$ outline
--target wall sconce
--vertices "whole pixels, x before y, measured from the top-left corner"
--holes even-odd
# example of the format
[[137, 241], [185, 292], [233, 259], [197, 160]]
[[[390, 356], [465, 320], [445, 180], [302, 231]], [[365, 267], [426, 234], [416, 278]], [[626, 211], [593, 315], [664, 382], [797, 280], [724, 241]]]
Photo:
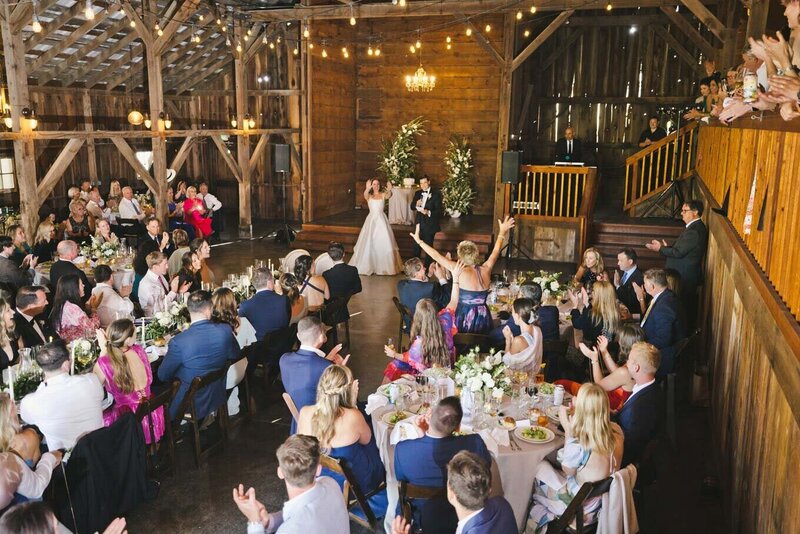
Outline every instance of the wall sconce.
[[158, 120], [160, 129], [170, 129], [172, 125], [172, 122], [169, 114], [162, 111], [159, 114]]
[[9, 108], [5, 108], [2, 115], [2, 121], [5, 126], [10, 130], [13, 128], [13, 119]]
[[150, 114], [146, 112], [144, 115], [143, 121], [145, 128], [150, 129], [152, 125], [152, 121], [149, 115]]
[[255, 129], [256, 125], [256, 122], [254, 116], [250, 116], [248, 123], [249, 128], [251, 129]]
[[243, 126], [246, 129], [254, 129], [256, 124], [254, 118], [248, 113], [244, 115]]
[[166, 129], [171, 129], [172, 125], [172, 121], [170, 117], [168, 112], [167, 112], [164, 117], [164, 124]]
[[230, 121], [231, 127], [235, 129], [238, 125], [238, 121], [235, 115], [231, 115]]
[[22, 109], [22, 115], [23, 119], [27, 120], [30, 128], [32, 130], [36, 129], [38, 125], [38, 118], [34, 109], [26, 107]]

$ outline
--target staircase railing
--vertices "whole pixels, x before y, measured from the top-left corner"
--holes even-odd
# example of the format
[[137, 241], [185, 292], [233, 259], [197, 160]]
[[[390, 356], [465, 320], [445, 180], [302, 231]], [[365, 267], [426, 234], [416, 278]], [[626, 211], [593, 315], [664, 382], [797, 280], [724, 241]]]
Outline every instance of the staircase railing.
[[623, 210], [634, 216], [636, 207], [645, 201], [660, 193], [669, 186], [671, 182], [688, 177], [694, 169], [698, 122], [693, 121], [662, 139], [639, 151], [626, 159], [626, 174]]

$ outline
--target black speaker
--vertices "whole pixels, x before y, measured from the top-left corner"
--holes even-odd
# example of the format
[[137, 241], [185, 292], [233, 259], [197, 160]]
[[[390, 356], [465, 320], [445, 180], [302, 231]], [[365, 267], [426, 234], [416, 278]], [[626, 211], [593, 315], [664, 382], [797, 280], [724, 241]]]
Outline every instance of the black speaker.
[[290, 163], [290, 147], [286, 144], [274, 144], [274, 151], [273, 159], [274, 167], [274, 172], [291, 172]]
[[517, 184], [519, 180], [521, 151], [503, 151], [502, 158], [501, 182], [507, 184]]

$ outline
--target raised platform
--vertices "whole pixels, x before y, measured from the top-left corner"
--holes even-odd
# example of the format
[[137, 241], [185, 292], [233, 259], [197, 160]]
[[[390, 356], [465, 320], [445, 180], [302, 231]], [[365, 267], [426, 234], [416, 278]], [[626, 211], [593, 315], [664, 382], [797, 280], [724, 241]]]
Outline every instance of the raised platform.
[[[303, 224], [301, 230], [292, 244], [292, 248], [302, 248], [312, 252], [325, 252], [330, 241], [339, 241], [344, 245], [347, 253], [351, 254], [368, 211], [366, 210], [351, 210], [339, 214]], [[468, 215], [457, 220], [445, 216], [441, 220], [441, 231], [437, 233], [434, 245], [437, 250], [455, 252], [458, 243], [463, 240], [474, 241], [482, 254], [487, 255], [493, 242], [493, 230], [492, 217], [488, 215]], [[414, 231], [414, 226], [392, 225], [395, 238], [402, 258], [412, 257], [413, 241], [409, 234]]]

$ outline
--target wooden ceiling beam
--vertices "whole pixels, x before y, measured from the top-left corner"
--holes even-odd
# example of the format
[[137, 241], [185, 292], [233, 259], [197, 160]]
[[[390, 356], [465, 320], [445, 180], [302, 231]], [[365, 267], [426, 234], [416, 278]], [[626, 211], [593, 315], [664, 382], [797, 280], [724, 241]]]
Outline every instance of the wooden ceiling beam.
[[530, 43], [514, 58], [511, 67], [512, 72], [521, 66], [526, 60], [532, 54], [574, 13], [574, 9], [562, 12]]
[[165, 78], [165, 91], [169, 91], [185, 81], [189, 79], [205, 67], [214, 62], [219, 60], [222, 55], [227, 54], [227, 50], [221, 50], [220, 47], [224, 47], [225, 36], [219, 36], [211, 42], [207, 48], [209, 52], [207, 56], [203, 53], [198, 55], [197, 58], [192, 58], [192, 61], [186, 63], [186, 67], [176, 72], [172, 73], [168, 82]]
[[472, 32], [471, 36], [495, 61], [499, 66], [503, 67], [505, 64], [504, 58], [500, 55], [481, 31], [477, 29], [473, 22], [462, 13], [459, 13], [455, 18], [467, 26]]
[[720, 41], [725, 42], [727, 27], [699, 0], [681, 0], [681, 3], [689, 9]]
[[220, 136], [215, 135], [210, 137], [219, 150], [224, 162], [225, 162], [238, 182], [241, 182], [242, 178], [242, 173], [241, 169], [233, 157], [230, 151], [222, 140]]
[[671, 8], [661, 6], [661, 10], [671, 23], [675, 25], [686, 37], [700, 49], [706, 58], [713, 58], [715, 54], [715, 49], [697, 30], [689, 21], [678, 12]]
[[[44, 25], [43, 33], [37, 34], [32, 34], [26, 39], [25, 46], [26, 53], [28, 53], [38, 45], [50, 38], [57, 40], [58, 38], [52, 35], [58, 30], [73, 19], [81, 14], [83, 5], [77, 1], [74, 5], [64, 11], [50, 22]], [[31, 5], [27, 3], [23, 3], [18, 6]]]
[[113, 137], [111, 140], [123, 157], [131, 166], [139, 176], [152, 191], [157, 192], [159, 189], [156, 182], [147, 170], [136, 157], [134, 150], [126, 140], [118, 137]]
[[127, 0], [121, 0], [121, 7], [131, 21], [135, 23], [133, 30], [142, 40], [147, 47], [153, 47], [155, 40], [153, 35], [141, 18], [136, 12], [135, 10]]
[[167, 130], [157, 131], [139, 129], [135, 130], [99, 130], [87, 131], [83, 130], [59, 131], [2, 132], [0, 132], [0, 141], [27, 139], [36, 141], [54, 139], [128, 139], [147, 139], [156, 137], [167, 138], [206, 137], [225, 135], [231, 136], [244, 135], [252, 136], [265, 134], [272, 135], [296, 134], [300, 133], [300, 128], [274, 128], [260, 129], [251, 129], [253, 130], [233, 129]]
[[162, 35], [156, 38], [154, 45], [156, 53], [161, 54], [165, 53], [169, 49], [168, 47], [173, 37], [181, 26], [191, 27], [191, 23], [185, 21], [194, 14], [205, 10], [198, 10], [199, 0], [180, 0], [177, 5], [174, 15], [170, 17], [168, 22], [162, 23]]
[[231, 62], [233, 58], [229, 53], [221, 51], [217, 51], [196, 64], [176, 78], [170, 81], [165, 87], [165, 91], [174, 91], [176, 95], [185, 91], [198, 84], [212, 74], [217, 70]]
[[[62, 85], [68, 86], [90, 74], [92, 70], [98, 67], [112, 56], [120, 52], [139, 37], [135, 32], [131, 31], [115, 43], [104, 49], [99, 55], [92, 58], [82, 67], [74, 69], [73, 73], [63, 81]], [[86, 87], [91, 88], [107, 75], [107, 71], [122, 64], [123, 57], [110, 63], [108, 67], [86, 79]]]
[[68, 141], [48, 170], [46, 174], [38, 184], [36, 193], [39, 198], [47, 198], [63, 175], [84, 143], [85, 139], [73, 138]]
[[697, 58], [690, 53], [667, 29], [661, 26], [653, 25], [653, 31], [663, 39], [679, 56], [699, 74], [701, 74], [705, 72], [703, 68], [699, 63]]
[[[19, 2], [11, 15], [10, 25], [15, 33], [21, 31], [25, 26], [30, 25], [33, 13], [32, 2]], [[37, 15], [41, 15], [56, 4], [58, 0], [40, 0], [37, 11]]]

